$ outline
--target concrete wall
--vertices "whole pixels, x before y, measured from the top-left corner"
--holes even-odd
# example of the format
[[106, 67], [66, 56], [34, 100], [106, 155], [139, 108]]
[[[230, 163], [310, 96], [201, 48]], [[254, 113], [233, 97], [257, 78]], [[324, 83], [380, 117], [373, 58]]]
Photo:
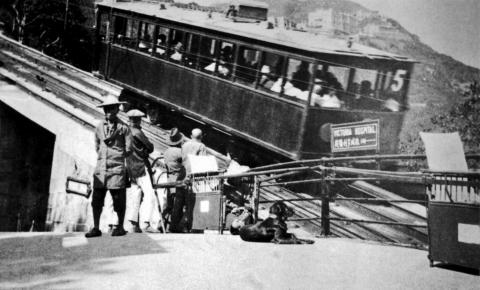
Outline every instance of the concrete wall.
[[[41, 188], [43, 194], [44, 212], [42, 216], [45, 223], [45, 230], [58, 232], [87, 230], [92, 224], [92, 218], [90, 200], [82, 196], [66, 193], [66, 180], [68, 176], [91, 180], [96, 160], [93, 130], [82, 125], [43, 102], [12, 85], [8, 85], [0, 82], [0, 117], [0, 139], [0, 230], [16, 231], [16, 225], [7, 229], [2, 229], [2, 213], [11, 208], [9, 204], [11, 195], [26, 196], [23, 192], [36, 192], [34, 188]], [[34, 128], [27, 131], [36, 133], [24, 136], [19, 128], [17, 119], [27, 120]], [[101, 225], [105, 231], [113, 216], [113, 210], [107, 206], [102, 217]], [[31, 137], [41, 131], [50, 136], [50, 141]], [[30, 197], [26, 200], [15, 199], [16, 205], [25, 207], [29, 202], [33, 202]], [[36, 161], [45, 152], [50, 152], [50, 156], [44, 156], [41, 162]], [[111, 206], [111, 198], [108, 194], [105, 204]], [[28, 230], [31, 222], [31, 220], [21, 230]], [[16, 224], [16, 216], [12, 220]], [[72, 107], [72, 111], [79, 110]], [[37, 166], [44, 163], [44, 167]]]
[[22, 116], [12, 109], [0, 102], [0, 231], [32, 230], [44, 230], [46, 217], [51, 166], [55, 136], [46, 130]]

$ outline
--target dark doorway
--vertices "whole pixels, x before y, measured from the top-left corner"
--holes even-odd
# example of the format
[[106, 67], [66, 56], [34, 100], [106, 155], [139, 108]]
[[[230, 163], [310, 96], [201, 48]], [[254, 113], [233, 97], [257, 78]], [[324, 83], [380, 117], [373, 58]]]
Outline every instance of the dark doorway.
[[50, 179], [55, 139], [55, 135], [30, 120], [4, 104], [0, 102], [0, 231], [27, 231], [31, 229], [38, 231], [44, 231], [47, 213]]

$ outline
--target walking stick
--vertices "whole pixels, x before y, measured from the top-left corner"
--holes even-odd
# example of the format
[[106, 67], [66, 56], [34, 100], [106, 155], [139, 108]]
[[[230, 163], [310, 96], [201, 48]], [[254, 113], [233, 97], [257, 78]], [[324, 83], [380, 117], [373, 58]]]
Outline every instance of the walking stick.
[[[160, 215], [160, 220], [163, 232], [163, 234], [166, 234], [166, 230], [163, 218], [163, 213], [161, 204], [157, 193], [156, 189], [154, 189], [154, 194], [156, 198]], [[154, 182], [153, 175], [153, 171], [151, 165], [148, 160], [148, 158], [145, 158], [144, 161], [146, 165], [148, 173], [149, 173], [151, 183], [153, 189]]]

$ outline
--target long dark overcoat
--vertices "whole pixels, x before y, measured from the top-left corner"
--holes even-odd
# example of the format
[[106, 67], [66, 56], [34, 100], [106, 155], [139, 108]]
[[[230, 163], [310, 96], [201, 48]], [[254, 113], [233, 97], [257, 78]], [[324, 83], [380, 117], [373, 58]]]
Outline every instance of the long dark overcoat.
[[128, 126], [118, 119], [114, 123], [113, 129], [108, 132], [107, 126], [107, 122], [105, 121], [98, 125], [95, 131], [95, 144], [98, 157], [94, 174], [93, 184], [94, 188], [118, 189], [125, 188], [127, 184], [126, 158], [131, 152], [131, 141], [132, 139], [130, 130]]

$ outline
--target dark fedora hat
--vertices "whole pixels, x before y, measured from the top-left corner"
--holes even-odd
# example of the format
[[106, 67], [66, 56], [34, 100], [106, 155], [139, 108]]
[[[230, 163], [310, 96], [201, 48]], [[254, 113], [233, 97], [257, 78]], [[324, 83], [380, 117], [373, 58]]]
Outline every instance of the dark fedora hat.
[[169, 139], [169, 144], [170, 146], [174, 146], [180, 144], [184, 139], [184, 135], [178, 130], [179, 129], [175, 127], [171, 129]]

